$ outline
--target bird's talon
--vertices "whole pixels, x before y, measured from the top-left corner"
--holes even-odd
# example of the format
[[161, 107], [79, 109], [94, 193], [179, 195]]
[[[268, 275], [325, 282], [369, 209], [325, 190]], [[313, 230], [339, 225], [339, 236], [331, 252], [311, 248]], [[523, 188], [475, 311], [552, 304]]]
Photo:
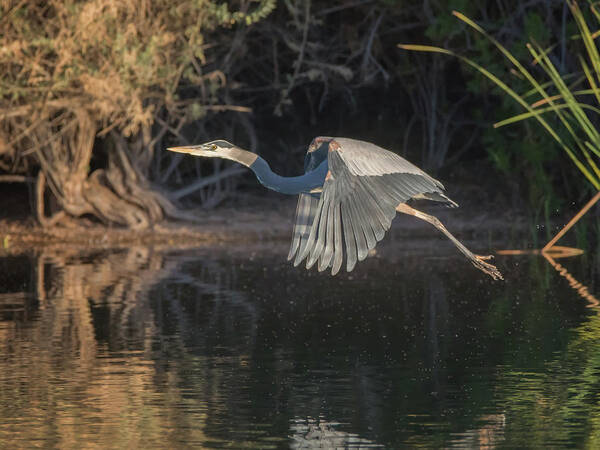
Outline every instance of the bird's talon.
[[499, 270], [495, 266], [484, 261], [485, 259], [489, 259], [489, 256], [483, 256], [475, 255], [476, 259], [473, 262], [474, 266], [491, 276], [495, 280], [502, 280], [504, 279], [502, 275]]

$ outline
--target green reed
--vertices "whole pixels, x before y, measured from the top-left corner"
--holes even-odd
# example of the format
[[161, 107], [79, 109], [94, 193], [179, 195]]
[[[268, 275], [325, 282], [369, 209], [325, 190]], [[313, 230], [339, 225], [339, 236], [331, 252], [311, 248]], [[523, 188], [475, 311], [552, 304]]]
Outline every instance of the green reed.
[[[450, 50], [434, 46], [422, 45], [398, 44], [399, 47], [407, 50], [439, 53], [455, 56], [481, 73], [523, 107], [525, 112], [495, 123], [496, 128], [532, 118], [538, 121], [541, 125], [566, 153], [580, 171], [596, 190], [600, 190], [600, 170], [597, 164], [600, 153], [600, 134], [590, 115], [600, 114], [600, 55], [594, 41], [600, 32], [591, 30], [583, 12], [576, 1], [566, 0], [568, 6], [577, 26], [578, 32], [571, 40], [583, 42], [583, 50], [576, 54], [580, 69], [577, 73], [561, 74], [548, 56], [554, 48], [544, 49], [533, 40], [526, 45], [533, 59], [532, 65], [541, 68], [534, 76], [512, 53], [474, 21], [459, 12], [454, 11], [453, 15], [489, 40], [512, 65], [514, 72], [531, 85], [531, 89], [521, 94], [500, 78], [473, 60]], [[600, 23], [600, 14], [594, 5], [590, 5], [591, 16], [595, 18], [596, 24]], [[588, 83], [585, 89], [576, 88], [583, 83]], [[583, 102], [591, 97], [595, 100], [591, 102]], [[535, 101], [529, 101], [533, 97]]]

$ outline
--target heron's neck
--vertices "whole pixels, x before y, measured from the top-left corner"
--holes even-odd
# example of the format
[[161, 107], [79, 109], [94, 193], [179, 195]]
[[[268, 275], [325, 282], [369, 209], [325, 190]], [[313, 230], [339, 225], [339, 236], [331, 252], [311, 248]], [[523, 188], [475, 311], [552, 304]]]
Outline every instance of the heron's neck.
[[235, 161], [248, 167], [254, 172], [259, 182], [268, 188], [284, 194], [294, 195], [304, 192], [308, 192], [323, 185], [328, 169], [327, 159], [314, 170], [306, 173], [304, 175], [293, 177], [284, 177], [277, 174], [272, 171], [268, 163], [262, 158], [256, 154], [237, 147], [230, 148], [226, 155], [221, 155], [221, 157]]
[[313, 171], [305, 173], [304, 175], [292, 177], [284, 177], [277, 174], [272, 171], [268, 163], [260, 157], [258, 157], [250, 167], [254, 172], [259, 182], [268, 188], [284, 194], [294, 195], [304, 192], [308, 193], [315, 188], [322, 187], [328, 170], [327, 161], [325, 161]]
[[316, 169], [303, 175], [294, 177], [283, 177], [273, 172], [267, 162], [259, 156], [251, 152], [242, 149], [238, 147], [229, 148], [227, 155], [220, 155], [227, 159], [231, 159], [248, 167], [253, 171], [261, 184], [270, 189], [286, 194], [294, 195], [303, 192], [309, 192], [314, 189], [322, 186], [327, 172], [327, 161], [325, 161]]

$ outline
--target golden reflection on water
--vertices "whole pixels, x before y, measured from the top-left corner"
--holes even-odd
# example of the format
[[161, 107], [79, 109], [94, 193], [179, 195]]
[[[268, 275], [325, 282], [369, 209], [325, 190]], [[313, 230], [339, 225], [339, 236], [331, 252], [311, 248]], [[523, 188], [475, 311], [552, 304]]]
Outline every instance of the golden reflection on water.
[[499, 250], [496, 254], [509, 256], [532, 255], [542, 255], [558, 273], [562, 277], [568, 281], [570, 287], [574, 289], [580, 296], [588, 302], [588, 307], [593, 308], [599, 307], [600, 303], [594, 295], [590, 291], [588, 287], [576, 280], [567, 269], [556, 261], [555, 259], [576, 257], [585, 254], [583, 250], [578, 248], [559, 246], [553, 246], [546, 249], [519, 249]]
[[600, 304], [598, 300], [590, 291], [587, 286], [578, 281], [574, 277], [567, 269], [557, 262], [555, 260], [549, 253], [542, 253], [543, 256], [558, 273], [562, 277], [568, 281], [570, 287], [576, 291], [582, 298], [588, 302], [587, 308], [597, 308]]
[[[201, 404], [184, 411], [174, 405], [184, 404], [175, 372], [158, 373], [152, 362], [152, 337], [156, 334], [154, 313], [148, 302], [147, 291], [161, 279], [176, 272], [176, 263], [165, 259], [164, 255], [146, 248], [134, 248], [125, 251], [80, 255], [78, 251], [56, 250], [41, 252], [33, 266], [33, 289], [39, 305], [35, 321], [0, 321], [0, 442], [48, 445], [64, 448], [78, 448], [85, 446], [132, 448], [155, 446], [173, 447], [183, 441], [193, 444], [207, 441], [202, 425], [207, 417]], [[99, 339], [92, 320], [92, 308], [104, 308], [110, 320], [110, 339]], [[32, 294], [25, 292], [3, 294], [4, 304], [10, 296], [13, 312], [28, 308], [25, 304]], [[134, 342], [132, 346], [125, 345], [118, 352], [108, 347], [114, 342]]]

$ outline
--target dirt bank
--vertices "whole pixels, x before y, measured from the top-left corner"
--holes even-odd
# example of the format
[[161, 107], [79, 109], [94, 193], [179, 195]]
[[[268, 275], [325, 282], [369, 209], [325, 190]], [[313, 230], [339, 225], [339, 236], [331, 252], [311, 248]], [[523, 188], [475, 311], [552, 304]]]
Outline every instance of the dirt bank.
[[[295, 208], [295, 198], [267, 196], [263, 198], [250, 198], [208, 211], [199, 210], [195, 212], [200, 219], [199, 223], [165, 222], [145, 230], [135, 230], [106, 226], [88, 221], [77, 221], [68, 226], [43, 228], [36, 224], [32, 218], [0, 219], [0, 247], [5, 251], [52, 245], [67, 245], [87, 247], [118, 247], [132, 245], [150, 245], [184, 247], [196, 247], [223, 243], [252, 244], [279, 241], [286, 244], [291, 235]], [[486, 244], [505, 240], [512, 234], [526, 230], [525, 220], [508, 213], [501, 217], [482, 211], [475, 211], [471, 208], [450, 209], [433, 205], [418, 205], [424, 210], [437, 216], [459, 239], [476, 240]], [[402, 240], [409, 245], [417, 238], [444, 239], [431, 225], [407, 216], [398, 215], [389, 231], [390, 239], [395, 241]]]

